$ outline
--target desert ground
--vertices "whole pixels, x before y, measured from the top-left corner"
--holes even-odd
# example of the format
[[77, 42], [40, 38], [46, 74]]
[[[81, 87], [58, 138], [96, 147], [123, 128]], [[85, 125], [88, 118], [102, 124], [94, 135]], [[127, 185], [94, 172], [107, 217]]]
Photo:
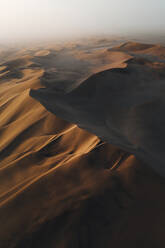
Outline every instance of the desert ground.
[[164, 158], [165, 136], [164, 128], [165, 122], [164, 112], [165, 102], [165, 48], [163, 44], [129, 41], [122, 39], [93, 39], [84, 41], [21, 47], [1, 47], [0, 52], [0, 248], [105, 248], [138, 247], [165, 248], [165, 198], [165, 173]]

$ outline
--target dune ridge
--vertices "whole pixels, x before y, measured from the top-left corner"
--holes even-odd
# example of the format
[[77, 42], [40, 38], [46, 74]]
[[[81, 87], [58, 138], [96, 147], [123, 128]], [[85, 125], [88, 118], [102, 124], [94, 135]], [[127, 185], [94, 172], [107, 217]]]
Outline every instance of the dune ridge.
[[[106, 61], [106, 66], [100, 66], [107, 70], [97, 72], [81, 83], [81, 85], [67, 94], [59, 95], [55, 90], [49, 89], [49, 87], [38, 90], [31, 90], [30, 95], [40, 101], [48, 110], [64, 119], [77, 124], [81, 127], [95, 134], [103, 140], [119, 147], [124, 150], [133, 154], [153, 168], [161, 175], [165, 176], [164, 159], [164, 142], [165, 138], [163, 128], [165, 121], [164, 116], [161, 114], [165, 106], [164, 99], [164, 94], [165, 86], [164, 82], [165, 76], [165, 62], [158, 62], [160, 52], [163, 59], [165, 50], [162, 46], [133, 43], [129, 42], [118, 47], [108, 50], [105, 58], [104, 52], [94, 56], [101, 61]], [[112, 63], [108, 68], [107, 58], [110, 58]], [[120, 51], [127, 51], [126, 55]], [[153, 60], [153, 55], [158, 57]], [[87, 56], [89, 60], [91, 56]], [[113, 61], [114, 56], [116, 60]]]

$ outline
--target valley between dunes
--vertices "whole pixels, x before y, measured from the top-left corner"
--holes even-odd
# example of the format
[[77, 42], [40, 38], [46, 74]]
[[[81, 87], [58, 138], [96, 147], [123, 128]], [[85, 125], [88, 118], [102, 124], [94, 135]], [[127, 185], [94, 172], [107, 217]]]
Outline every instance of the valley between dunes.
[[[164, 135], [162, 129], [161, 147], [156, 144], [142, 156], [141, 150], [135, 153], [132, 143], [128, 143], [118, 135], [117, 143], [111, 142], [111, 138], [97, 127], [99, 121], [97, 116], [103, 112], [102, 108], [92, 109], [92, 106], [104, 106], [104, 95], [91, 105], [85, 105], [86, 102], [90, 101], [95, 93], [105, 86], [103, 82], [111, 82], [111, 73], [122, 72], [130, 68], [130, 83], [140, 75], [142, 81], [150, 81], [150, 75], [161, 83], [165, 81], [165, 47], [158, 45], [152, 45], [129, 42], [114, 47], [114, 41], [101, 40], [99, 44], [96, 40], [92, 46], [73, 44], [41, 47], [1, 51], [0, 56], [2, 62], [0, 66], [0, 248], [34, 248], [38, 247], [53, 248], [82, 248], [135, 247], [165, 248], [165, 202], [164, 198], [165, 190], [165, 183], [164, 178], [159, 171], [158, 156], [163, 165]], [[63, 100], [58, 100], [62, 94], [62, 99], [67, 99], [67, 95], [75, 101], [63, 104]], [[115, 112], [115, 120], [120, 120], [121, 112]], [[162, 98], [165, 91], [153, 87], [154, 92], [162, 92]], [[96, 119], [90, 118], [90, 111], [96, 111], [95, 115]], [[95, 87], [95, 82], [101, 80], [102, 86]], [[137, 144], [145, 149], [147, 145], [142, 142]], [[87, 123], [86, 113], [89, 113], [89, 123]], [[135, 70], [134, 79], [131, 73]], [[71, 110], [77, 106], [76, 112]], [[91, 125], [96, 126], [92, 131]], [[64, 112], [59, 111], [65, 107]], [[155, 156], [151, 157], [155, 150]], [[153, 139], [149, 139], [150, 144]], [[57, 103], [57, 111], [55, 107]]]

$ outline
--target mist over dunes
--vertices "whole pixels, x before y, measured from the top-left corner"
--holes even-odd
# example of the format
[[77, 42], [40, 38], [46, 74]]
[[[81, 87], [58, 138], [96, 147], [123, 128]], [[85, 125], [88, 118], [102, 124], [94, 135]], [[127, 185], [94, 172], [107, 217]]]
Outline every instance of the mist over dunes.
[[1, 47], [0, 54], [0, 203], [0, 248], [31, 248], [35, 247], [64, 248], [137, 247], [157, 247], [164, 248], [165, 244], [164, 230], [165, 226], [165, 204], [164, 195], [165, 191], [164, 174], [164, 111], [165, 49], [161, 38], [158, 44], [143, 42], [139, 43], [139, 40], [129, 41], [123, 38], [107, 38], [103, 37], [99, 39], [86, 39], [75, 42], [30, 46], [15, 47], [9, 48]]
[[1, 32], [0, 43], [27, 42], [38, 41], [36, 42], [61, 39], [69, 39], [99, 35], [128, 35], [132, 34], [136, 35], [151, 34], [164, 35], [165, 13], [165, 2], [162, 0], [157, 1], [153, 0], [138, 1], [134, 0], [110, 0], [112, 1], [104, 0], [100, 1], [90, 0], [90, 2], [86, 0], [69, 0], [71, 1], [63, 0], [59, 1], [55, 0], [46, 0], [48, 1], [40, 0], [13, 0], [15, 1], [6, 0], [0, 2], [1, 15], [0, 16], [0, 28]]

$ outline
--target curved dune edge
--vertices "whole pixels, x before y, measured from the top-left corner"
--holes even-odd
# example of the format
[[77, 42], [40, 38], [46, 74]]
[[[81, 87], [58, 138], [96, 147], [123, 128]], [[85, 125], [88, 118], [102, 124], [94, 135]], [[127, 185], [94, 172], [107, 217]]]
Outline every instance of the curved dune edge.
[[[165, 176], [164, 157], [164, 146], [165, 134], [163, 130], [165, 119], [162, 114], [165, 107], [164, 97], [165, 87], [165, 62], [159, 62], [159, 58], [160, 50], [158, 53], [157, 58], [153, 59], [152, 55], [155, 56], [154, 50], [157, 46], [138, 44], [140, 45], [127, 43], [113, 49], [131, 52], [131, 56], [120, 66], [102, 71], [92, 75], [79, 86], [67, 94], [63, 94], [59, 95], [57, 90], [48, 87], [37, 90], [31, 90], [30, 95], [44, 105], [51, 112], [66, 120], [76, 124], [80, 127], [85, 129], [90, 132], [95, 134], [102, 139], [127, 151], [133, 154], [146, 163], [162, 176]], [[144, 51], [153, 48], [149, 58]], [[165, 56], [165, 48], [158, 47], [163, 52]], [[138, 52], [138, 55], [132, 53], [133, 51]], [[120, 65], [120, 58], [117, 64]]]
[[[43, 247], [57, 248], [80, 247], [123, 247], [123, 243], [126, 247], [139, 247], [138, 241], [143, 243], [146, 247], [153, 245], [163, 248], [165, 243], [164, 230], [165, 217], [164, 210], [165, 205], [164, 196], [165, 187], [164, 180], [130, 154], [117, 147], [102, 141], [95, 135], [80, 128], [76, 125], [64, 120], [49, 112], [38, 102], [29, 96], [30, 89], [38, 89], [42, 87], [41, 83], [46, 80], [45, 75], [46, 69], [43, 60], [37, 60], [31, 55], [26, 62], [11, 61], [4, 70], [10, 70], [8, 77], [3, 76], [0, 86], [0, 202], [0, 218], [1, 222], [0, 235], [0, 244], [2, 248]], [[99, 67], [99, 61], [95, 65], [91, 60], [92, 67], [88, 73], [92, 72]], [[85, 94], [86, 90], [81, 89], [76, 94]], [[93, 85], [88, 95], [92, 97]], [[49, 74], [49, 81], [52, 74]], [[121, 64], [126, 64], [125, 60]], [[91, 82], [87, 80], [87, 85]]]

